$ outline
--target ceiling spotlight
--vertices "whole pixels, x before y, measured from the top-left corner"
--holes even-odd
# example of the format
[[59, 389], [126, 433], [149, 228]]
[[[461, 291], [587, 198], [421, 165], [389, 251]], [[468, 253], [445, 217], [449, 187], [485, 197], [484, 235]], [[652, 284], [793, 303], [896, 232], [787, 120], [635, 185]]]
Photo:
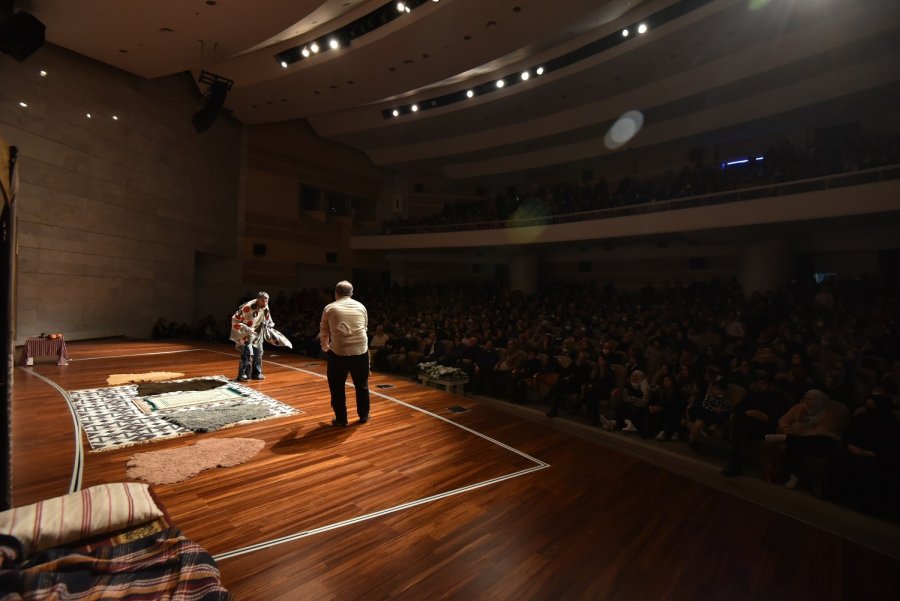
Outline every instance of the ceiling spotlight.
[[89, 119], [93, 118], [92, 117], [92, 114], [90, 113], [86, 113], [86, 117]]
[[528, 80], [530, 77], [530, 73], [527, 71], [525, 71], [521, 73], [521, 79], [524, 81]]
[[406, 13], [410, 13], [411, 11], [412, 10], [408, 7], [405, 7], [405, 11]]
[[400, 113], [398, 109], [394, 109], [392, 112], [392, 114], [394, 117], [398, 117]]
[[622, 36], [624, 37], [628, 37], [630, 33], [628, 29], [627, 28], [622, 30]]
[[417, 104], [413, 104], [410, 108], [412, 112], [417, 112], [418, 110], [418, 106]]
[[474, 91], [470, 89], [466, 92], [466, 96], [471, 99], [474, 95]]
[[310, 50], [314, 53], [318, 53], [320, 49], [319, 44], [318, 46], [317, 42], [313, 42], [310, 46]]
[[281, 61], [281, 63], [280, 63], [282, 68], [286, 68], [288, 67], [288, 63], [285, 61]]
[[504, 87], [505, 83], [506, 82], [502, 79], [498, 80], [497, 79], [496, 86], [497, 88], [501, 88]]
[[39, 72], [41, 77], [46, 77], [48, 74], [48, 72], [44, 70], [40, 70], [40, 72]]
[[402, 2], [398, 2], [396, 5], [398, 12], [405, 12], [406, 8], [405, 4]]
[[340, 44], [336, 38], [331, 38], [329, 41], [329, 47], [334, 50], [338, 49], [340, 46]]
[[21, 101], [18, 103], [20, 107], [25, 108], [29, 107], [27, 106], [29, 105], [25, 102]]
[[310, 51], [308, 47], [304, 47], [301, 51], [301, 55], [302, 54], [304, 58], [309, 57], [310, 53]]
[[544, 72], [544, 68], [542, 67], [538, 67], [536, 70], [536, 74], [538, 75], [542, 75]]
[[113, 115], [112, 118], [114, 121], [118, 121], [118, 119], [119, 119], [117, 115]]
[[648, 27], [645, 23], [641, 23], [638, 27], [638, 32], [639, 34], [643, 34], [647, 31]]

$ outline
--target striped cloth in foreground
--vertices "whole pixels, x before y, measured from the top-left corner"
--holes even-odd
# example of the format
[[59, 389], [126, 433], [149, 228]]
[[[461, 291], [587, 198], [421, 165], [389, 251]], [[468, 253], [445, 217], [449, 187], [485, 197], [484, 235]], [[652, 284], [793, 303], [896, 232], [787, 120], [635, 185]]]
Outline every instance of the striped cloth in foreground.
[[125, 544], [97, 548], [89, 552], [58, 548], [43, 551], [22, 562], [19, 540], [0, 534], [0, 592], [4, 593], [3, 599], [28, 601], [51, 598], [61, 598], [78, 601], [168, 599], [172, 601], [233, 601], [233, 596], [221, 585], [220, 574], [211, 557], [203, 548], [183, 536], [179, 529], [172, 527], [150, 536]]

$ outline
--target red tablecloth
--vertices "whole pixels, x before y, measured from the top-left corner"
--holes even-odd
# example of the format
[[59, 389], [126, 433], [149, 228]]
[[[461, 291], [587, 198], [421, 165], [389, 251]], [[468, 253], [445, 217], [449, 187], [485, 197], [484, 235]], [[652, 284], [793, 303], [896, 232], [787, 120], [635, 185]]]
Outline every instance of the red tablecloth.
[[36, 337], [26, 338], [21, 359], [19, 364], [24, 366], [29, 364], [29, 359], [33, 364], [33, 358], [43, 356], [57, 356], [57, 365], [68, 365], [68, 356], [64, 339], [65, 338], [61, 337], [55, 339]]

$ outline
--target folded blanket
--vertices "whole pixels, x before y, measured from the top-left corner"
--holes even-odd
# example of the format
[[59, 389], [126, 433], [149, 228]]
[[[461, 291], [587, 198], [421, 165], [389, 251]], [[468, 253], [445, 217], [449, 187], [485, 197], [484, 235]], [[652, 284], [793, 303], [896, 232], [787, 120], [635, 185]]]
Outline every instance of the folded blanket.
[[183, 536], [179, 529], [172, 527], [141, 539], [120, 545], [99, 547], [88, 552], [59, 548], [42, 551], [23, 561], [18, 539], [0, 535], [0, 590], [14, 598], [28, 601], [48, 598], [87, 599], [123, 599], [127, 598], [217, 601], [230, 601], [234, 598], [221, 584], [219, 570], [206, 550]]

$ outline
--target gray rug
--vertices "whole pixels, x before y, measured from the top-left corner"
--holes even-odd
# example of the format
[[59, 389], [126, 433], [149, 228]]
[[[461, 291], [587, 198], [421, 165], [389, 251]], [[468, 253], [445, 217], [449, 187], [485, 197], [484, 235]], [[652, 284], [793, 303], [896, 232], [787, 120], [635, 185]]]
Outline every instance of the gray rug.
[[238, 404], [238, 405], [223, 406], [200, 410], [189, 410], [164, 416], [167, 421], [181, 427], [197, 432], [212, 432], [228, 425], [244, 421], [266, 418], [272, 414], [266, 406]]

